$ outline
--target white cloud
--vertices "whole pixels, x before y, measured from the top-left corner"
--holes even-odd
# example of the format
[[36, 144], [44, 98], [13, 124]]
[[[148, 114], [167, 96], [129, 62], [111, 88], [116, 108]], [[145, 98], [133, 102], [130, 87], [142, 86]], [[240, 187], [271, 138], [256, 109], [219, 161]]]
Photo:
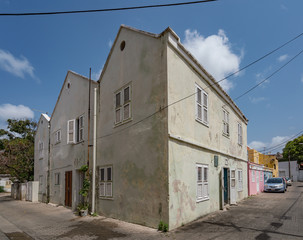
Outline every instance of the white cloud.
[[21, 119], [26, 118], [33, 119], [34, 117], [34, 113], [30, 108], [23, 105], [1, 104], [3, 105], [0, 105], [0, 121], [5, 121], [8, 119]]
[[108, 44], [109, 48], [111, 48], [113, 44], [113, 41], [111, 40], [109, 40]]
[[266, 100], [266, 98], [264, 97], [249, 97], [250, 101], [255, 104]]
[[286, 53], [285, 55], [281, 55], [278, 59], [279, 62], [281, 62], [285, 61], [288, 57], [288, 56]]
[[102, 68], [97, 71], [98, 72], [93, 72], [92, 75], [92, 79], [98, 81], [100, 77], [101, 73], [103, 69], [103, 65]]
[[13, 56], [10, 52], [0, 49], [0, 68], [18, 77], [23, 78], [24, 78], [25, 74], [29, 74], [32, 78], [36, 78], [34, 72], [34, 68], [28, 60], [23, 56], [19, 58]]
[[282, 10], [286, 10], [285, 11], [289, 9], [283, 4], [280, 5], [280, 6]]
[[[232, 52], [230, 43], [224, 31], [220, 29], [217, 35], [212, 35], [205, 38], [205, 37], [201, 35], [195, 30], [192, 31], [188, 29], [185, 32], [185, 36], [184, 45], [197, 59], [214, 78], [218, 81], [222, 79], [228, 75], [239, 70], [240, 63], [242, 56], [237, 55]], [[226, 91], [230, 90], [233, 86], [232, 82], [228, 80], [225, 80], [219, 83]]]
[[253, 141], [247, 145], [249, 146], [249, 147], [257, 150], [263, 153], [264, 153], [264, 147], [266, 152], [266, 153], [271, 152], [271, 153], [282, 152], [282, 150], [286, 144], [288, 139], [290, 139], [290, 137], [288, 136], [276, 136], [271, 139], [271, 142]]

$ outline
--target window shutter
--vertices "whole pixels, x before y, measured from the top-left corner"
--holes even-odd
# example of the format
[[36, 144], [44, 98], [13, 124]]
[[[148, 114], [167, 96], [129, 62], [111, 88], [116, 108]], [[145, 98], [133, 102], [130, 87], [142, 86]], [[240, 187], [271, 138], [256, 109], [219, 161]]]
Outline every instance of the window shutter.
[[106, 185], [106, 196], [108, 197], [112, 197], [112, 182], [107, 182]]
[[99, 186], [99, 196], [104, 197], [105, 195], [105, 183], [103, 182], [101, 182]]
[[203, 94], [203, 121], [208, 124], [208, 96], [204, 91]]
[[68, 144], [75, 143], [75, 119], [71, 120], [69, 120], [67, 124], [67, 134], [68, 132], [67, 138], [67, 142]]

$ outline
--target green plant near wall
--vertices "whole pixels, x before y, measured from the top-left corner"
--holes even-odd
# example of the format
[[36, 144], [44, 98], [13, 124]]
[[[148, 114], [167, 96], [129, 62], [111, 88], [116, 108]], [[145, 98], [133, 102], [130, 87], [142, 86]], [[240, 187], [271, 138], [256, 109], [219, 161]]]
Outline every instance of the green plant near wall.
[[158, 225], [158, 231], [167, 232], [168, 230], [168, 224], [167, 224], [162, 221], [160, 221]]
[[88, 167], [87, 165], [83, 165], [80, 169], [80, 171], [84, 173], [85, 176], [84, 176], [82, 184], [82, 188], [80, 189], [79, 194], [83, 197], [82, 201], [78, 206], [77, 208], [79, 212], [82, 210], [88, 210], [89, 207], [88, 198], [90, 186], [90, 182], [88, 172]]
[[4, 192], [4, 187], [2, 186], [0, 186], [0, 193], [3, 192]]

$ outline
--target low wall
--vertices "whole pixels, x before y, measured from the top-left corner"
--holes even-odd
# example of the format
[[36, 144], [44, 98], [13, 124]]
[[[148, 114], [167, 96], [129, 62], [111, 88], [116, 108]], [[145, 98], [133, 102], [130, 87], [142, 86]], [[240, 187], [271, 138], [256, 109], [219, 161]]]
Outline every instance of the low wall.
[[11, 197], [16, 200], [29, 201], [33, 202], [37, 202], [38, 200], [38, 196], [39, 182], [35, 181], [31, 182], [23, 183], [13, 183], [11, 187]]

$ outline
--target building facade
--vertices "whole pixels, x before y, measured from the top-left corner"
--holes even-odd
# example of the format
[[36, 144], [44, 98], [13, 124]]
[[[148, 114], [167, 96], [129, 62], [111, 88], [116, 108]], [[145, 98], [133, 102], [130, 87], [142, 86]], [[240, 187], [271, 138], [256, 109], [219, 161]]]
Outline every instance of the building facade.
[[34, 160], [35, 158], [34, 165], [34, 181], [39, 181], [38, 201], [42, 202], [48, 202], [49, 184], [48, 186], [49, 180], [49, 139], [50, 121], [50, 117], [46, 114], [41, 114], [38, 124], [37, 129], [35, 136], [35, 143]]
[[230, 98], [207, 72], [181, 44], [178, 36], [169, 28], [160, 34], [153, 34], [122, 26], [116, 38], [99, 80], [99, 97], [97, 161], [99, 185], [96, 207], [98, 213], [108, 216], [153, 227], [156, 227], [161, 220], [169, 224], [170, 229], [176, 228], [201, 216], [223, 208], [225, 204], [234, 204], [247, 196], [247, 163], [246, 146], [247, 120], [239, 109]]
[[[223, 208], [229, 204], [235, 204], [248, 196], [247, 167], [247, 120], [241, 111], [223, 89], [216, 83], [214, 79], [182, 45], [178, 36], [169, 28], [159, 34], [149, 33], [121, 25], [98, 82], [96, 128], [91, 128], [91, 136], [96, 135], [96, 169], [89, 163], [90, 173], [96, 173], [96, 196], [92, 191], [90, 198], [98, 214], [156, 228], [161, 220], [169, 225], [169, 229], [173, 229], [209, 213]], [[79, 201], [80, 176], [79, 169], [89, 159], [87, 150], [90, 145], [87, 141], [87, 110], [88, 103], [87, 90], [88, 80], [69, 71], [50, 121], [50, 201], [75, 208]]]

